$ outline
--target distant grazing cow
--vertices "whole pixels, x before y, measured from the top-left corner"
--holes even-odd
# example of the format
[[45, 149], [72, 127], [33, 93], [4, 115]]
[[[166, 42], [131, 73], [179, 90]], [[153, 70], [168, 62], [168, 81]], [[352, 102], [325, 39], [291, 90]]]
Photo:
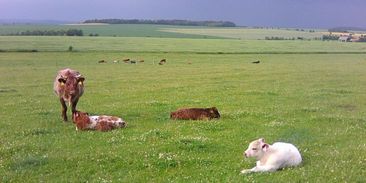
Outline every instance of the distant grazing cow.
[[258, 60], [256, 61], [251, 62], [254, 64], [259, 64], [261, 62]]
[[107, 61], [103, 60], [99, 60], [98, 63], [107, 63]]
[[102, 115], [100, 116], [89, 116], [89, 114], [85, 112], [77, 111], [73, 113], [73, 122], [74, 122], [76, 126], [76, 130], [96, 130], [106, 132], [104, 131], [109, 131], [116, 128], [123, 128], [127, 126], [127, 123], [120, 118], [119, 117]]
[[213, 108], [187, 108], [176, 110], [178, 111], [171, 112], [170, 117], [171, 119], [176, 120], [210, 120], [214, 118], [220, 118], [220, 115], [216, 107], [211, 107]]
[[67, 107], [65, 102], [68, 102], [71, 107], [72, 112], [76, 112], [76, 106], [80, 97], [81, 97], [84, 91], [84, 87], [83, 83], [85, 79], [79, 72], [68, 68], [66, 69], [60, 70], [57, 75], [54, 82], [54, 90], [55, 94], [59, 97], [59, 100], [62, 106], [62, 116], [64, 121], [67, 121]]
[[250, 142], [248, 149], [244, 153], [244, 157], [253, 157], [257, 159], [256, 166], [251, 169], [245, 169], [240, 172], [243, 174], [254, 172], [272, 172], [282, 168], [287, 167], [298, 166], [302, 162], [302, 158], [300, 153], [297, 148], [293, 145], [288, 143], [281, 142], [277, 142], [272, 145], [265, 143], [263, 138]]
[[143, 63], [145, 61], [143, 60], [139, 60], [140, 63]]
[[119, 63], [119, 60], [114, 60], [113, 63]]
[[131, 60], [130, 63], [132, 64], [136, 64], [136, 61], [135, 60]]
[[160, 59], [159, 65], [162, 65], [166, 63], [166, 59], [162, 59], [161, 61]]
[[124, 62], [127, 62], [131, 60], [128, 58], [123, 59]]

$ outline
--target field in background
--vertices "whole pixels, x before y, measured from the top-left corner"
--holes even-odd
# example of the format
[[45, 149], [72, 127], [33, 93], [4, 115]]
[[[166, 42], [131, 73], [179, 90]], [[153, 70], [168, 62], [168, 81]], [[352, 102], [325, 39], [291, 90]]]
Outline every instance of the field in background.
[[300, 53], [317, 53], [321, 52], [326, 53], [366, 53], [366, 45], [362, 43], [344, 43], [336, 41], [282, 41], [260, 40], [243, 40], [221, 39], [192, 39], [170, 38], [155, 38], [133, 37], [79, 37], [57, 36], [6, 36], [0, 36], [0, 51], [29, 51], [33, 50], [38, 51], [67, 51], [70, 45], [73, 47], [73, 51], [108, 51], [131, 52], [173, 52], [196, 53]]
[[210, 29], [204, 28], [189, 28], [181, 27], [177, 28], [163, 28], [159, 30], [171, 33], [178, 33], [198, 35], [214, 36], [219, 37], [238, 39], [247, 40], [263, 40], [267, 38], [276, 37], [287, 39], [290, 39], [294, 38], [295, 40], [299, 38], [306, 39], [310, 39], [321, 38], [324, 32], [318, 32], [323, 30], [316, 30], [316, 32], [308, 32], [311, 30], [303, 30], [302, 32], [300, 28], [299, 30], [293, 29], [287, 29], [265, 28], [261, 29], [247, 28], [208, 28]]
[[[365, 133], [366, 127], [366, 46], [362, 43], [349, 43], [314, 41], [273, 41], [218, 39], [193, 39], [126, 37], [32, 37], [0, 36], [0, 157], [0, 182], [7, 182], [99, 182], [291, 182], [364, 182], [366, 155]], [[78, 105], [78, 109], [94, 114], [119, 115], [128, 122], [128, 127], [107, 133], [93, 132], [76, 132], [73, 123], [63, 123], [60, 114], [60, 105], [52, 90], [56, 71], [66, 67], [77, 69], [86, 77], [85, 92]], [[246, 175], [238, 175], [241, 169], [254, 167], [254, 159], [244, 159], [242, 154], [251, 140], [264, 136], [269, 143], [283, 141], [295, 144], [302, 154], [304, 161], [300, 167], [287, 169], [274, 173], [262, 173]], [[213, 121], [173, 121], [169, 119], [169, 112], [181, 107], [208, 107], [217, 106], [223, 118]], [[111, 62], [124, 58], [146, 61], [135, 65]], [[167, 65], [155, 64], [162, 58], [167, 58]], [[103, 65], [97, 63], [101, 59], [109, 61]], [[72, 45], [74, 52], [65, 51]], [[251, 64], [258, 59], [261, 64]]]
[[13, 33], [19, 32], [39, 30], [60, 30], [75, 29], [79, 29], [83, 30], [84, 36], [88, 36], [90, 34], [98, 34], [99, 36], [118, 37], [156, 37], [161, 38], [159, 37], [166, 38], [217, 38], [213, 36], [201, 35], [187, 34], [170, 32], [164, 32], [160, 29], [171, 28], [178, 28], [182, 26], [153, 25], [140, 25], [132, 24], [110, 25], [83, 25], [77, 24], [75, 25], [0, 25], [0, 35], [7, 35]]
[[[140, 24], [76, 24], [54, 25], [13, 25], [10, 24], [6, 25], [0, 25], [0, 36], [4, 36], [20, 32], [40, 30], [42, 31], [57, 30], [78, 29], [83, 30], [84, 36], [86, 36], [98, 34], [98, 36], [107, 37], [143, 37], [166, 38], [184, 38], [207, 39], [230, 39], [253, 40], [261, 40], [278, 38], [288, 40], [313, 40], [322, 38], [322, 35], [329, 35], [328, 30], [322, 29], [310, 29], [288, 28], [270, 28], [232, 27], [219, 28], [215, 27], [187, 26], [154, 25]], [[362, 31], [350, 31], [357, 37], [366, 33]], [[348, 33], [332, 32], [333, 35], [343, 35]]]
[[113, 25], [103, 24], [76, 24], [72, 25], [0, 25], [0, 35], [7, 35], [12, 33], [38, 30], [56, 30], [79, 29], [83, 30], [85, 36], [97, 34], [100, 36], [117, 37], [147, 37], [170, 38], [199, 38], [203, 39], [222, 38], [252, 40], [256, 40], [260, 39], [263, 40], [267, 37], [280, 37], [288, 39], [301, 37], [305, 39], [310, 39], [319, 38], [324, 34], [329, 34], [323, 30], [312, 30], [316, 32], [309, 32], [311, 29], [295, 29], [265, 28], [259, 29], [242, 27], [226, 28], [201, 27], [199, 26], [180, 26], [156, 25], [118, 24]]

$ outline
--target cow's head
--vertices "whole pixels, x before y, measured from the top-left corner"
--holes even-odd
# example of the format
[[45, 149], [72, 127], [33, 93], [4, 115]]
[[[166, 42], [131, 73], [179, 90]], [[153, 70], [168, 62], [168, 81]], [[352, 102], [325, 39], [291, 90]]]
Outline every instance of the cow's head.
[[64, 87], [65, 94], [67, 98], [71, 101], [71, 98], [73, 98], [77, 95], [79, 95], [79, 91], [80, 87], [78, 86], [83, 86], [83, 84], [84, 80], [86, 79], [79, 74], [78, 75], [74, 75], [68, 72], [63, 76], [61, 76], [58, 80], [58, 81], [62, 87]]
[[216, 107], [211, 107], [213, 108], [209, 108], [210, 117], [215, 118], [220, 118], [220, 114], [217, 109]]
[[117, 127], [122, 128], [126, 127], [127, 126], [127, 122], [126, 122], [122, 120], [123, 121], [118, 121], [116, 124]]
[[72, 115], [73, 123], [81, 125], [81, 126], [89, 124], [90, 122], [89, 114], [85, 112], [78, 111], [74, 111], [76, 112], [73, 112], [73, 117]]
[[264, 138], [260, 138], [260, 139], [253, 141], [249, 144], [249, 146], [246, 151], [245, 149], [244, 156], [247, 157], [253, 157], [257, 159], [257, 160], [261, 159], [264, 154], [267, 150], [269, 146], [269, 144], [265, 143]]

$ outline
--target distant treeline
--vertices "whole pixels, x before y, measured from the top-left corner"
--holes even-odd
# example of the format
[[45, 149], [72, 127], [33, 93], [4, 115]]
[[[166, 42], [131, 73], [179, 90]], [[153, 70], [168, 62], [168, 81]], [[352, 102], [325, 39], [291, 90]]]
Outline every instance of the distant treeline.
[[303, 40], [307, 39], [303, 37], [287, 37], [289, 38], [283, 37], [273, 36], [271, 37], [267, 36], [266, 35], [265, 40]]
[[338, 40], [339, 38], [339, 36], [338, 35], [334, 35], [330, 34], [331, 35], [322, 35], [322, 40]]
[[83, 36], [83, 31], [78, 29], [69, 29], [67, 30], [30, 30], [14, 33], [9, 34], [7, 35], [22, 36]]
[[339, 32], [348, 33], [350, 31], [366, 31], [366, 29], [362, 28], [354, 27], [337, 27], [333, 28], [327, 30], [330, 32]]
[[118, 24], [151, 24], [170, 25], [174, 25], [193, 26], [199, 26], [220, 27], [236, 27], [235, 23], [228, 21], [201, 21], [181, 20], [150, 20], [130, 19], [95, 19], [91, 20], [87, 20], [82, 23], [97, 23]]
[[366, 42], [366, 35], [362, 35], [359, 39], [359, 42]]
[[266, 35], [265, 40], [308, 40], [306, 41], [315, 40], [321, 40], [321, 38], [319, 37], [310, 38], [300, 37], [283, 37], [273, 36], [271, 37], [267, 36]]
[[[322, 36], [322, 40], [339, 40], [340, 36], [339, 35], [335, 35], [329, 34], [331, 35], [324, 35]], [[361, 37], [360, 35], [356, 41], [353, 42], [366, 42], [366, 35], [361, 35]], [[352, 36], [349, 37], [352, 38]]]

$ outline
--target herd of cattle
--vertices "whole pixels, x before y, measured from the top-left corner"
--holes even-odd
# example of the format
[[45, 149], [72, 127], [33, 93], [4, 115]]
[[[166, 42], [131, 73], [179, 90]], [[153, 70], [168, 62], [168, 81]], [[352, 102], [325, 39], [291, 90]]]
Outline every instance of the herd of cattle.
[[[71, 106], [72, 116], [72, 120], [76, 127], [76, 130], [86, 130], [109, 131], [113, 129], [126, 127], [127, 123], [121, 117], [103, 115], [97, 116], [95, 115], [91, 116], [87, 113], [76, 110], [77, 103], [84, 92], [84, 83], [85, 79], [78, 71], [67, 68], [58, 72], [54, 82], [54, 92], [59, 98], [62, 108], [61, 113], [64, 121], [68, 121], [67, 114], [67, 107], [66, 102]], [[301, 156], [297, 148], [293, 145], [288, 143], [278, 142], [272, 145], [265, 143], [263, 137], [250, 143], [248, 148], [244, 153], [244, 157], [253, 157], [258, 160], [255, 167], [251, 169], [245, 169], [240, 172], [244, 174], [254, 172], [263, 172], [270, 171], [270, 172], [287, 167], [296, 166], [300, 164], [302, 160]], [[184, 108], [170, 113], [170, 118], [174, 120], [208, 120], [220, 118], [220, 113], [216, 107], [212, 107], [210, 108]]]
[[[142, 59], [138, 60], [134, 60], [127, 58], [121, 60], [123, 61], [123, 62], [127, 64], [132, 64], [143, 63], [146, 61]], [[164, 65], [166, 63], [166, 59], [161, 59], [158, 64], [160, 65]], [[99, 60], [98, 63], [107, 63], [109, 62], [103, 59], [101, 60]], [[121, 61], [117, 60], [113, 60], [113, 63], [118, 63]]]
[[[88, 113], [77, 111], [76, 107], [80, 97], [84, 94], [84, 83], [85, 79], [78, 71], [67, 68], [59, 71], [55, 79], [54, 84], [54, 92], [59, 98], [62, 108], [61, 113], [64, 121], [68, 121], [67, 114], [67, 102], [71, 107], [72, 115], [72, 119], [76, 126], [76, 130], [92, 130], [107, 131], [111, 130], [115, 128], [126, 127], [127, 123], [120, 118], [119, 117], [102, 115], [103, 116], [89, 116]], [[220, 115], [216, 107], [210, 108], [186, 108], [175, 111], [170, 114], [171, 119], [178, 120], [210, 120], [216, 118], [220, 118]], [[166, 60], [164, 59], [161, 61], [166, 62]]]
[[[127, 58], [123, 59], [122, 61], [127, 64], [132, 64], [143, 63], [146, 61], [142, 59], [138, 60], [134, 60]], [[162, 59], [157, 63], [160, 65], [164, 65], [166, 63], [166, 59], [164, 59], [166, 58]], [[99, 60], [98, 63], [107, 63], [109, 62], [103, 59], [101, 60]], [[255, 64], [259, 64], [260, 62], [260, 60], [255, 60], [257, 61], [252, 61], [251, 63]], [[121, 61], [117, 60], [113, 60], [113, 63], [118, 63]], [[188, 61], [187, 64], [192, 64], [192, 62], [190, 61]]]

